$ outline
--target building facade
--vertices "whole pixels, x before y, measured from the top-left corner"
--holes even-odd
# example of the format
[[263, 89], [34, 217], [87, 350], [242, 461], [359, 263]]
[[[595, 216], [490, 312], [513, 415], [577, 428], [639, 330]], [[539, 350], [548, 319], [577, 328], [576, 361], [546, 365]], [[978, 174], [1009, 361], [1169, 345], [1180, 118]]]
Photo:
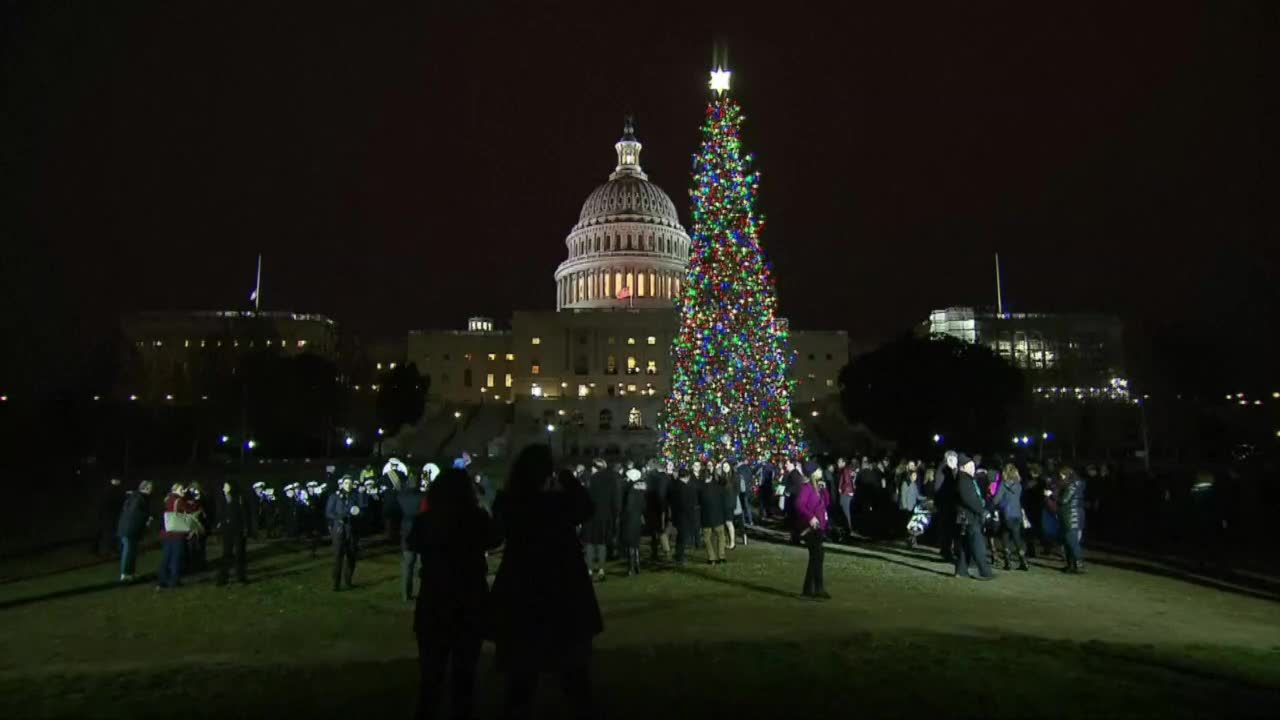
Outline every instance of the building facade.
[[1028, 313], [1002, 313], [969, 307], [952, 307], [932, 311], [926, 324], [929, 334], [950, 336], [965, 342], [984, 345], [1026, 374], [1038, 395], [1047, 394], [1085, 398], [1128, 398], [1128, 385], [1123, 356], [1123, 326], [1118, 317], [1104, 315]]
[[321, 315], [285, 312], [231, 311], [190, 312], [142, 312], [124, 316], [121, 320], [121, 330], [127, 342], [125, 359], [126, 377], [122, 391], [143, 401], [161, 401], [183, 404], [201, 400], [202, 384], [213, 375], [232, 372], [244, 355], [267, 350], [287, 356], [309, 353], [338, 362], [338, 329], [333, 320]]
[[[689, 262], [690, 240], [668, 195], [641, 170], [640, 144], [629, 121], [615, 148], [618, 163], [608, 179], [590, 194], [565, 241], [568, 258], [554, 272], [555, 311], [516, 311], [507, 331], [489, 318], [471, 318], [465, 330], [426, 330], [409, 333], [406, 358], [431, 378], [429, 396], [433, 403], [459, 405], [498, 402], [514, 405], [508, 433], [514, 447], [535, 438], [550, 438], [558, 451], [568, 454], [648, 455], [656, 450], [658, 414], [670, 389], [670, 349], [678, 329], [677, 303]], [[797, 359], [792, 371], [797, 380], [796, 413], [838, 392], [838, 374], [848, 360], [848, 339], [845, 333], [792, 331], [790, 336]]]

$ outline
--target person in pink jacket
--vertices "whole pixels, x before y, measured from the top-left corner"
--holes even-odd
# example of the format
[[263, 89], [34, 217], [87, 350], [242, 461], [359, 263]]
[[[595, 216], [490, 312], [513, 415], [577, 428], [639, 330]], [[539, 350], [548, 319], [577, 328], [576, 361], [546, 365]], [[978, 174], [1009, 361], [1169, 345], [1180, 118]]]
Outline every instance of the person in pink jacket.
[[815, 462], [806, 462], [803, 467], [806, 480], [800, 487], [796, 501], [796, 516], [802, 540], [808, 549], [808, 563], [802, 592], [802, 596], [825, 600], [831, 597], [825, 590], [823, 575], [824, 550], [823, 545], [828, 527], [828, 508], [830, 500], [829, 493], [824, 484], [820, 483], [822, 476], [821, 468]]

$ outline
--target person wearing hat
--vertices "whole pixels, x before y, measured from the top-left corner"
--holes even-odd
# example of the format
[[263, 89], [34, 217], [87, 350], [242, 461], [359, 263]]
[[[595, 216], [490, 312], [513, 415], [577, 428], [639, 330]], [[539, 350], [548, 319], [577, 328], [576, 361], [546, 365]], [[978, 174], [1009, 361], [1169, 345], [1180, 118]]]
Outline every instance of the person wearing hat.
[[643, 531], [647, 491], [647, 484], [640, 470], [634, 467], [626, 471], [626, 489], [623, 496], [620, 520], [619, 540], [627, 562], [627, 576], [638, 575], [640, 571], [640, 548]]
[[985, 499], [975, 478], [976, 464], [974, 460], [964, 455], [959, 455], [957, 459], [958, 471], [956, 482], [957, 521], [961, 539], [956, 553], [955, 570], [955, 577], [969, 577], [969, 563], [974, 562], [978, 565], [979, 573], [978, 580], [991, 580], [994, 576], [986, 552], [986, 545], [983, 533], [983, 520], [986, 510]]
[[604, 567], [607, 557], [607, 546], [614, 531], [614, 522], [620, 503], [616, 477], [603, 459], [597, 459], [594, 464], [595, 470], [588, 479], [587, 490], [593, 503], [594, 511], [591, 517], [582, 526], [583, 540], [586, 546], [585, 557], [589, 573], [593, 579], [602, 581], [606, 578]]
[[795, 499], [795, 515], [801, 539], [808, 550], [808, 563], [802, 590], [802, 596], [820, 599], [830, 599], [830, 595], [826, 592], [823, 573], [825, 536], [828, 528], [828, 507], [831, 499], [822, 479], [823, 472], [816, 462], [808, 461], [802, 467], [807, 480], [800, 486]]
[[365, 509], [362, 496], [353, 491], [353, 480], [348, 474], [341, 478], [338, 491], [330, 496], [326, 504], [325, 515], [328, 520], [333, 544], [334, 564], [332, 574], [333, 590], [337, 592], [340, 588], [340, 579], [347, 590], [352, 588], [352, 579], [357, 559], [359, 532], [356, 521]]

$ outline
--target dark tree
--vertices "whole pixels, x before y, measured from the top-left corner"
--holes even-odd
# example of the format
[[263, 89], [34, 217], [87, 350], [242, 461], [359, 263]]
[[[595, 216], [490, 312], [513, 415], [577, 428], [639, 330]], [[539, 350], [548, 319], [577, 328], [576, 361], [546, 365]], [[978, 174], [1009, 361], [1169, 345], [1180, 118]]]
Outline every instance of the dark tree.
[[378, 392], [375, 411], [378, 426], [385, 429], [387, 437], [394, 436], [402, 426], [415, 424], [424, 414], [426, 396], [429, 380], [418, 371], [415, 363], [410, 362], [389, 371], [382, 380]]
[[935, 434], [943, 435], [949, 447], [965, 447], [976, 451], [1003, 447], [1007, 444], [1010, 414], [1026, 398], [1027, 392], [1023, 375], [985, 347], [965, 343], [952, 338], [925, 339], [909, 335], [853, 360], [841, 373], [843, 411], [851, 422], [864, 424], [876, 434], [894, 440], [904, 449], [921, 451], [931, 445]]

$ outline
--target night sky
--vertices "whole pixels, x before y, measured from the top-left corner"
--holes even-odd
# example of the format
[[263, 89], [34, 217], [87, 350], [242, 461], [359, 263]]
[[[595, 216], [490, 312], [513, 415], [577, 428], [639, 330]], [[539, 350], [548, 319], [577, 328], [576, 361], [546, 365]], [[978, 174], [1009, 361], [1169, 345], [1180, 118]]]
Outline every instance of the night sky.
[[420, 3], [394, 13], [365, 3], [6, 3], [3, 39], [4, 162], [10, 183], [3, 255], [4, 334], [40, 349], [71, 346], [105, 334], [121, 312], [143, 309], [225, 309], [246, 304], [258, 251], [264, 253], [266, 308], [325, 313], [366, 338], [395, 337], [412, 328], [460, 328], [470, 313], [509, 319], [511, 310], [554, 308], [552, 275], [585, 196], [610, 173], [624, 112], [635, 112], [644, 168], [672, 197], [687, 224], [690, 157], [696, 148], [714, 42], [724, 43], [748, 120], [743, 136], [763, 173], [759, 205], [769, 220], [761, 240], [776, 269], [782, 312], [799, 328], [848, 330], [860, 342], [901, 333], [935, 306], [994, 303], [993, 250], [1002, 253], [1007, 307], [1016, 311], [1110, 311], [1125, 317], [1135, 337], [1169, 327], [1206, 339], [1230, 338], [1230, 353], [1274, 349], [1278, 247], [1273, 219], [1275, 107], [1263, 57], [1277, 30], [1277, 5], [1150, 3], [868, 3], [838, 16], [773, 2], [768, 15], [652, 3], [561, 3], [553, 10], [511, 10], [488, 2]]

